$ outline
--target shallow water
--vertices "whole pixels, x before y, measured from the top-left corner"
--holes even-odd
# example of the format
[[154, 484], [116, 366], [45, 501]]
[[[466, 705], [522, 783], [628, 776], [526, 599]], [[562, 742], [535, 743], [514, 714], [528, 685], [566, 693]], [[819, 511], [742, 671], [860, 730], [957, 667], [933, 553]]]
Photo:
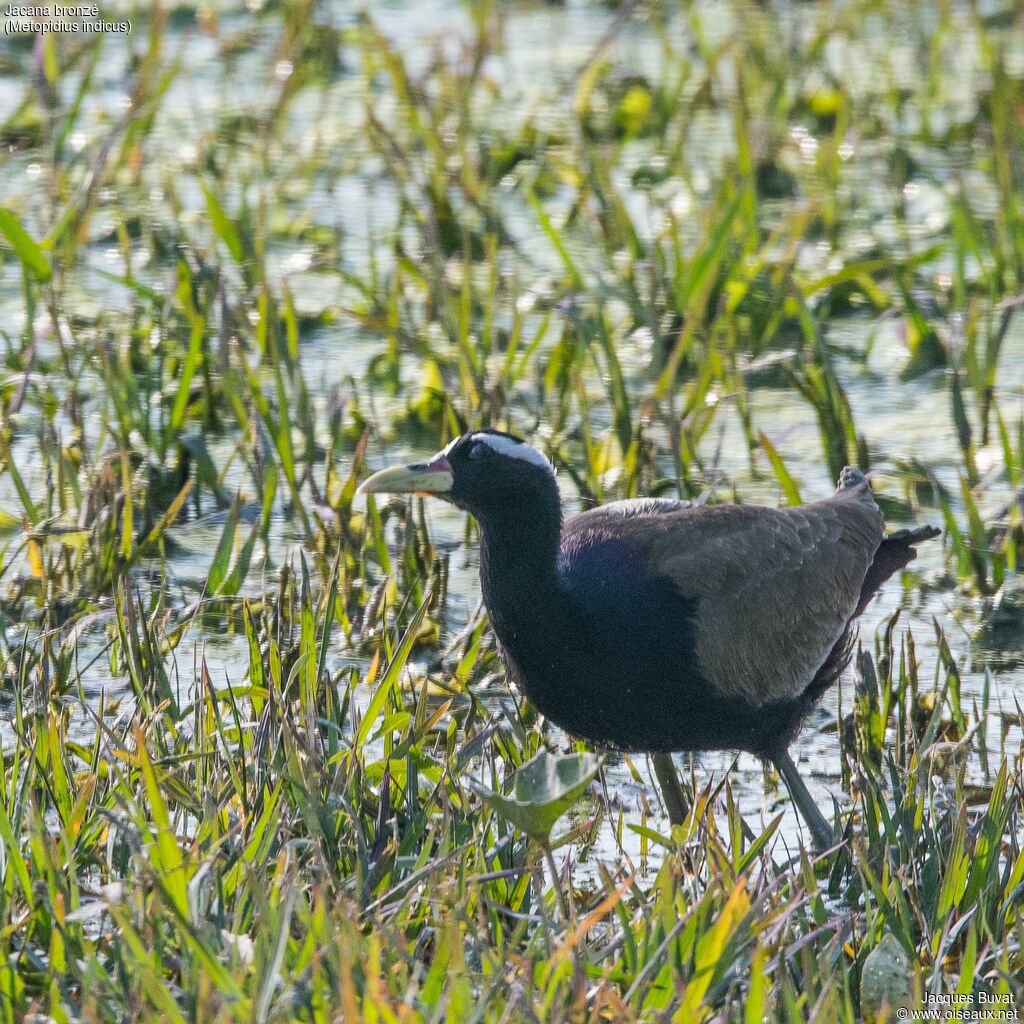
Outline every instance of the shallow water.
[[[901, 499], [898, 463], [917, 459], [958, 499], [960, 460], [944, 370], [908, 383], [897, 378], [908, 357], [897, 320], [849, 317], [829, 325], [829, 340], [856, 354], [870, 349], [869, 359], [840, 358], [837, 369], [872, 455], [876, 490]], [[151, 138], [148, 202], [139, 214], [157, 223], [165, 216], [165, 179], [182, 167], [194, 173], [202, 141], [228, 113], [261, 112], [284, 68], [273, 68], [276, 23], [234, 7], [222, 13], [222, 31], [246, 29], [253, 43], [226, 63], [217, 41], [190, 24], [168, 30], [166, 42], [188, 70], [171, 83]], [[386, 272], [389, 258], [372, 243], [396, 223], [396, 193], [360, 140], [361, 82], [350, 67], [320, 93], [300, 96], [289, 116], [286, 147], [297, 161], [305, 154], [337, 153], [342, 165], [287, 199], [291, 216], [344, 229], [343, 266], [363, 272], [372, 255]], [[611, 31], [617, 15], [603, 4], [572, 2], [562, 5], [517, 4], [506, 13], [503, 45], [486, 61], [494, 117], [521, 118], [532, 112], [538, 125], [558, 133], [568, 126], [578, 74]], [[853, 138], [843, 187], [864, 190], [859, 219], [843, 227], [848, 254], [881, 242], [895, 249], [924, 246], [948, 228], [944, 186], [965, 174], [981, 209], [997, 200], [990, 180], [979, 174], [967, 148], [918, 146], [914, 154], [930, 178], [903, 195], [914, 228], [906, 238], [893, 216], [893, 190], [881, 187], [886, 156]], [[898, 606], [903, 608], [899, 629], [913, 629], [926, 679], [935, 661], [933, 616], [943, 624], [963, 672], [965, 702], [980, 696], [987, 665], [992, 667], [991, 709], [1011, 712], [1024, 684], [1016, 637], [984, 648], [975, 641], [983, 610], [979, 599], [943, 584], [905, 594], [894, 580], [863, 617], [862, 634], [867, 644]], [[372, 466], [429, 453], [391, 436], [390, 425], [418, 387], [422, 369], [412, 357], [402, 363], [403, 391], [392, 396], [368, 383], [367, 368], [384, 343], [343, 315], [303, 337], [301, 364], [320, 423], [334, 388], [351, 389], [378, 430], [369, 452]], [[632, 142], [617, 184], [641, 234], [649, 239], [659, 231], [667, 194], [675, 210], [693, 217], [713, 199], [715, 170], [733, 147], [730, 122], [702, 112], [697, 146], [686, 152], [691, 180], [663, 182], [651, 196], [631, 187], [627, 172], [651, 159], [658, 141]], [[830, 493], [814, 410], [793, 391], [752, 382], [748, 395], [755, 423], [772, 439], [808, 501]], [[439, 55], [459, 61], [470, 20], [464, 5], [431, 1], [373, 4], [372, 17], [417, 74]], [[718, 496], [735, 488], [745, 501], [777, 504], [780, 489], [763, 464], [754, 476], [733, 396], [722, 394], [702, 451]], [[123, 258], [103, 216], [95, 218], [65, 292], [67, 311], [86, 322], [128, 312], [132, 293], [94, 271], [123, 272]], [[870, 93], [880, 63], [911, 89], [923, 73], [914, 35], [905, 40], [849, 39], [831, 43], [827, 63], [850, 88]], [[125, 110], [130, 65], [127, 52], [109, 40], [70, 146], [89, 157]], [[852, 687], [828, 695], [797, 742], [793, 757], [809, 771], [812, 790], [824, 806], [844, 798], [839, 783], [838, 741], [830, 726], [840, 702], [849, 709]], [[463, 545], [463, 515], [438, 503], [426, 511], [437, 545], [452, 551], [447, 629], [454, 634], [469, 620], [478, 604], [476, 551]], [[200, 596], [222, 521], [211, 507], [170, 535], [179, 544], [167, 566], [171, 599], [184, 606]], [[300, 312], [344, 307], [351, 295], [341, 278], [310, 271], [313, 250], [301, 242], [277, 243], [267, 259], [273, 273], [288, 281]], [[6, 154], [4, 169], [8, 191], [38, 236], [52, 223], [61, 201], [46, 190], [46, 155], [30, 150]], [[946, 45], [957, 65], [931, 115], [952, 124], [972, 118], [984, 83], [972, 33], [966, 28]], [[509, 190], [507, 224], [523, 257], [516, 273], [540, 294], [561, 263], [527, 205]], [[175, 654], [181, 680], [193, 679], [193, 660], [205, 655], [214, 682], [243, 674], [244, 644], [235, 636], [194, 634]], [[996, 395], [1008, 424], [1024, 414], [1024, 320], [1012, 326], [1000, 362]], [[610, 57], [637, 72], [662, 73], [662, 47], [653, 27], [634, 21], [610, 43]], [[761, 826], [783, 805], [781, 789], [766, 798], [763, 772], [756, 759], [743, 755], [731, 775], [743, 812]], [[245, 589], [258, 593], [297, 548], [298, 535], [282, 508], [274, 517], [269, 549], [254, 561]], [[0, 319], [12, 338], [24, 327], [20, 269], [9, 259], [0, 266]], [[41, 493], [37, 424], [26, 409], [13, 446], [30, 492]], [[609, 788], [635, 822], [641, 795], [624, 763], [615, 759], [608, 765]], [[113, 678], [102, 656], [84, 676], [86, 697], [128, 697], [125, 680]], [[623, 342], [620, 358], [633, 392], [648, 387], [643, 337]], [[940, 581], [948, 570], [943, 541], [923, 545], [915, 571], [926, 581]], [[200, 225], [206, 215], [197, 182], [185, 174], [179, 181], [184, 221]], [[28, 85], [25, 75], [0, 76], [0, 120], [17, 108]], [[709, 39], [737, 30], [734, 16], [709, 0], [702, 7]], [[1007, 483], [994, 474], [978, 500], [990, 514], [1011, 499]], [[795, 3], [779, 13], [779, 31], [801, 32], [815, 8]], [[698, 757], [695, 776], [703, 784], [730, 768], [731, 754]], [[800, 268], [822, 274], [831, 270], [829, 249], [808, 245], [801, 255]], [[154, 287], [166, 286], [167, 270], [136, 253], [139, 277]], [[592, 241], [584, 231], [568, 236], [572, 256], [590, 270]], [[339, 27], [356, 25], [357, 9], [340, 1], [322, 12]], [[812, 160], [816, 143], [805, 126], [793, 125], [793, 143], [801, 159]], [[976, 455], [982, 474], [1003, 464], [997, 437]], [[1006, 42], [1011, 67], [1024, 74], [1024, 44], [1018, 32]], [[0, 476], [0, 509], [17, 509], [17, 494], [8, 476]], [[567, 188], [545, 205], [550, 216], [564, 212], [573, 199]], [[241, 466], [223, 480], [228, 490], [247, 487]], [[352, 658], [337, 639], [331, 654], [331, 668]], [[229, 450], [235, 438], [210, 441], [215, 457]], [[607, 406], [597, 406], [592, 420], [597, 428], [609, 421]], [[80, 640], [83, 664], [94, 652], [88, 631]], [[788, 809], [783, 834], [795, 835], [796, 816]], [[667, 438], [652, 424], [650, 438], [667, 449]], [[639, 840], [630, 834], [626, 851], [639, 858]], [[393, 113], [384, 99], [376, 112], [385, 123]], [[940, 511], [924, 509], [922, 518], [940, 524]], [[603, 393], [596, 375], [586, 383], [599, 398]], [[568, 511], [580, 508], [574, 494], [565, 493]], [[610, 297], [608, 314], [626, 321]], [[105, 200], [111, 212], [120, 200], [113, 191]], [[1011, 749], [1021, 741], [1015, 731], [1005, 740]], [[938, 259], [935, 274], [949, 273]]]

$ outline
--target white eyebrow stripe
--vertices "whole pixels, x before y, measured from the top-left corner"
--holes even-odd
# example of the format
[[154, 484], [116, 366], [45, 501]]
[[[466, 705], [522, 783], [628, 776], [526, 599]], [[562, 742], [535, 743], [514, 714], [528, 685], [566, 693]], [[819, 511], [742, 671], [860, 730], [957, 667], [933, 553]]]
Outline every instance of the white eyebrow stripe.
[[526, 443], [517, 441], [499, 434], [481, 432], [472, 435], [472, 440], [485, 443], [498, 454], [511, 458], [527, 462], [539, 467], [544, 468], [553, 473], [553, 468], [547, 458], [540, 452]]

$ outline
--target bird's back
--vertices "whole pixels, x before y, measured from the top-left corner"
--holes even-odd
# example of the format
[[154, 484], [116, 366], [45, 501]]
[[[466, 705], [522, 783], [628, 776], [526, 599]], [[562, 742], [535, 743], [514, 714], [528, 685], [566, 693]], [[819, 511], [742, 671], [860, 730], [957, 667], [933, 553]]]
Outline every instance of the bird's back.
[[[696, 506], [683, 502], [653, 501], [621, 502], [591, 510], [567, 522], [562, 532], [561, 580], [572, 600], [603, 623], [630, 620], [628, 605], [647, 587], [660, 593], [663, 606], [674, 593], [690, 620], [691, 658], [709, 689], [724, 700], [757, 708], [800, 699], [845, 635], [858, 608], [864, 582], [882, 538], [883, 520], [862, 473], [847, 469], [835, 494], [821, 502], [783, 509], [734, 505]], [[642, 639], [657, 646], [660, 638], [646, 634]]]

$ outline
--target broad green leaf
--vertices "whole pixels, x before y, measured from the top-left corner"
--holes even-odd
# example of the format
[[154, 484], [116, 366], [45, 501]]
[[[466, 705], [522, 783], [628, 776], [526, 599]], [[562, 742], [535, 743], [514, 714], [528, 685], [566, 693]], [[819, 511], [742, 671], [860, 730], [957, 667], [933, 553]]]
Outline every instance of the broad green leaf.
[[544, 750], [517, 770], [514, 776], [511, 796], [506, 796], [495, 792], [476, 782], [470, 782], [477, 792], [497, 813], [536, 840], [546, 845], [555, 822], [571, 807], [587, 788], [596, 775], [603, 761], [599, 756], [589, 753], [579, 753], [556, 757]]
[[758, 440], [769, 460], [789, 505], [793, 506], [802, 505], [802, 500], [798, 486], [783, 461], [777, 450], [762, 430], [758, 432]]
[[385, 674], [373, 695], [364, 713], [355, 737], [354, 746], [356, 750], [363, 746], [370, 737], [374, 724], [382, 714], [388, 696], [397, 683], [410, 654], [415, 640], [419, 633], [431, 596], [429, 592], [412, 618], [389, 664]]
[[25, 268], [37, 281], [44, 282], [50, 280], [52, 271], [49, 261], [43, 251], [25, 230], [15, 216], [8, 210], [0, 209], [0, 230], [6, 238]]
[[167, 449], [183, 424], [191, 394], [191, 383], [196, 371], [201, 365], [203, 356], [202, 345], [205, 322], [200, 316], [192, 321], [189, 346], [182, 368], [164, 439], [164, 448]]
[[694, 956], [694, 975], [686, 988], [684, 1000], [673, 1020], [677, 1022], [688, 1022], [703, 1017], [701, 1003], [713, 980], [731, 966], [731, 961], [724, 958], [728, 943], [743, 919], [750, 911], [752, 903], [741, 878], [735, 886], [720, 913], [710, 928], [697, 940]]
[[148, 806], [152, 819], [155, 844], [149, 851], [151, 863], [160, 874], [168, 894], [173, 900], [176, 911], [187, 921], [189, 913], [187, 890], [188, 875], [184, 856], [172, 828], [170, 814], [145, 742], [145, 735], [137, 728], [135, 735], [138, 753], [138, 761], [144, 782]]
[[211, 563], [208, 578], [207, 589], [210, 594], [218, 594], [222, 584], [227, 577], [230, 560], [234, 545], [234, 539], [239, 519], [239, 499], [237, 493], [228, 512], [221, 537]]
[[227, 215], [213, 191], [204, 184], [203, 189], [212, 226], [217, 234], [225, 244], [236, 262], [240, 264], [244, 261], [244, 251], [240, 235], [235, 224]]

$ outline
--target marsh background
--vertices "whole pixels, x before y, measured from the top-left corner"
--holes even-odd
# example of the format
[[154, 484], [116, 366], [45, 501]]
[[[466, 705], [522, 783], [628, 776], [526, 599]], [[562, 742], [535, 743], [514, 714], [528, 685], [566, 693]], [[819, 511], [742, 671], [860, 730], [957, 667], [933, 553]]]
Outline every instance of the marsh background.
[[[108, 4], [104, 17], [132, 19], [131, 35], [0, 39], [0, 460], [0, 739], [0, 1019], [109, 1020], [875, 1020], [884, 1001], [871, 978], [889, 971], [889, 1002], [951, 992], [1022, 996], [1021, 708], [1024, 594], [1018, 574], [1024, 446], [1024, 14], [1016, 4], [867, 2], [387, 3]], [[694, 815], [672, 836], [644, 758], [607, 758], [601, 780], [556, 828], [555, 860], [572, 890], [574, 921], [565, 921], [538, 847], [476, 794], [478, 781], [498, 791], [533, 753], [576, 749], [507, 691], [479, 603], [474, 524], [441, 504], [353, 500], [366, 469], [431, 453], [469, 424], [514, 429], [554, 460], [569, 511], [640, 493], [776, 504], [824, 497], [845, 463], [865, 468], [892, 527], [932, 521], [946, 530], [865, 615], [858, 664], [810, 720], [795, 749], [824, 808], [840, 807], [850, 843], [814, 865], [782, 786], [753, 758], [711, 755], [680, 764], [696, 792]]]

